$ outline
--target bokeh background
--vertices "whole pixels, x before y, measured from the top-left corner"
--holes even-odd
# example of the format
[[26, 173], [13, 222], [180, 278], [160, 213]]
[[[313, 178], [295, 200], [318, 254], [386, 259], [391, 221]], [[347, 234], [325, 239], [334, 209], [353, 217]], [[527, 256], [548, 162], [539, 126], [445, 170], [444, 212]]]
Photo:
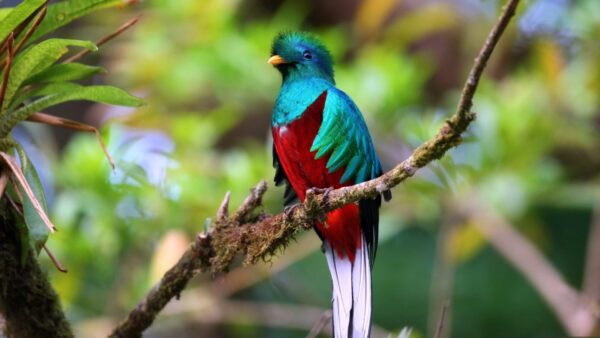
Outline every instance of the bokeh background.
[[[225, 193], [230, 190], [235, 208], [262, 177], [272, 183], [270, 113], [282, 79], [267, 62], [273, 37], [282, 30], [307, 29], [322, 37], [334, 56], [337, 86], [348, 93], [362, 110], [385, 170], [389, 169], [410, 155], [411, 150], [435, 134], [445, 119], [454, 112], [462, 86], [472, 62], [499, 13], [503, 1], [336, 0], [332, 1], [268, 0], [146, 0], [121, 9], [104, 9], [64, 27], [56, 35], [96, 41], [137, 14], [143, 15], [136, 25], [82, 61], [105, 67], [109, 72], [95, 76], [92, 82], [114, 84], [144, 98], [148, 105], [137, 110], [82, 102], [62, 104], [49, 112], [99, 126], [118, 167], [114, 174], [93, 136], [25, 123], [14, 133], [25, 145], [43, 179], [52, 219], [60, 230], [47, 243], [69, 272], [57, 272], [43, 253], [41, 258], [79, 337], [103, 336], [134, 306], [188, 246], [196, 233], [208, 227]], [[600, 242], [590, 237], [594, 229], [600, 235], [600, 2], [596, 0], [524, 0], [485, 71], [473, 103], [479, 118], [471, 125], [463, 144], [392, 191], [395, 198], [382, 207], [380, 248], [373, 272], [374, 336], [397, 333], [405, 326], [413, 328], [412, 337], [433, 336], [445, 302], [449, 301], [441, 337], [553, 337], [592, 328], [599, 315], [600, 279], [597, 272], [600, 253], [592, 251]], [[145, 335], [149, 337], [304, 337], [330, 306], [330, 278], [317, 236], [307, 231], [268, 262], [245, 268], [236, 265], [228, 275], [200, 275], [165, 309]], [[269, 212], [281, 212], [283, 190], [270, 185], [264, 205]]]

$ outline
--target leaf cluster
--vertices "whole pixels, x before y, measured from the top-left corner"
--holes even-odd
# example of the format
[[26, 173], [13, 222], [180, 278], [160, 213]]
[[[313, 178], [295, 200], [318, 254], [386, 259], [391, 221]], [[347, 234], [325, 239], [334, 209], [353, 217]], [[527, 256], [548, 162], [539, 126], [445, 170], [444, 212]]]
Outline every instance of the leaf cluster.
[[[106, 151], [95, 127], [43, 113], [43, 110], [64, 102], [76, 100], [85, 100], [115, 105], [135, 107], [143, 105], [143, 101], [116, 87], [101, 85], [83, 85], [76, 82], [91, 77], [104, 71], [101, 67], [90, 66], [75, 61], [84, 54], [80, 53], [68, 59], [60, 61], [72, 49], [98, 51], [97, 45], [89, 41], [57, 38], [44, 38], [50, 33], [79, 17], [102, 8], [121, 5], [123, 1], [107, 0], [71, 0], [48, 5], [48, 0], [26, 0], [15, 7], [0, 10], [0, 77], [2, 81], [0, 87], [0, 155], [4, 164], [0, 172], [0, 195], [4, 194], [19, 217], [19, 227], [23, 243], [29, 243], [38, 254], [43, 247], [54, 261], [45, 244], [49, 233], [55, 229], [48, 217], [44, 193], [37, 173], [21, 145], [12, 138], [11, 132], [17, 125], [26, 120], [56, 126], [95, 133], [112, 165], [112, 160]], [[23, 245], [23, 256], [28, 252], [27, 246]], [[12, 154], [16, 151], [21, 165]], [[55, 260], [58, 269], [64, 269]]]

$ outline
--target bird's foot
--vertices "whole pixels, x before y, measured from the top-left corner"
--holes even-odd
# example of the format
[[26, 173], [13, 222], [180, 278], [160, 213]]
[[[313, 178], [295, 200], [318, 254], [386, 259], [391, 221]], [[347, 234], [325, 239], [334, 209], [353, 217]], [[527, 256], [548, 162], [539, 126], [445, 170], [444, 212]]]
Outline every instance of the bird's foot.
[[322, 194], [323, 201], [327, 201], [328, 195], [331, 191], [335, 190], [334, 189], [333, 187], [323, 188], [318, 188], [312, 187], [314, 188], [311, 188], [314, 192], [318, 194]]
[[295, 203], [297, 204], [285, 206], [284, 208], [284, 212], [288, 220], [289, 219], [291, 218], [293, 214], [295, 209], [302, 205], [301, 203]]

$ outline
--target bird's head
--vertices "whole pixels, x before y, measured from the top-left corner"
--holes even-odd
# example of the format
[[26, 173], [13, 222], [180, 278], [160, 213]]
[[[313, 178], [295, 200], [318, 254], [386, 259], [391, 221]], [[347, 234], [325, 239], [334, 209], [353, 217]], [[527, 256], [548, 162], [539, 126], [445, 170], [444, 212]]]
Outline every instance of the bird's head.
[[324, 79], [334, 83], [333, 74], [333, 69], [331, 55], [325, 46], [317, 38], [310, 34], [305, 32], [288, 32], [281, 33], [274, 39], [272, 47], [272, 55], [268, 62], [274, 66], [281, 72], [284, 81], [304, 77], [316, 77]]

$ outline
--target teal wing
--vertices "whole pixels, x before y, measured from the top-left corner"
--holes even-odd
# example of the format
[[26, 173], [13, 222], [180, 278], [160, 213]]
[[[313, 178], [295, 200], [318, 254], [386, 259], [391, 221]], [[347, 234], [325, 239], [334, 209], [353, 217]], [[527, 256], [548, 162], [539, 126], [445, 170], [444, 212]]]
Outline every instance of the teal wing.
[[344, 183], [351, 180], [356, 184], [380, 176], [382, 172], [381, 166], [373, 146], [368, 129], [359, 110], [352, 100], [343, 92], [336, 88], [329, 88], [323, 114], [323, 121], [318, 133], [312, 144], [311, 151], [317, 151], [315, 158], [318, 159], [331, 153], [327, 166], [330, 173], [346, 167], [340, 183]]
[[[382, 169], [373, 146], [367, 127], [359, 110], [352, 100], [343, 92], [336, 88], [329, 88], [327, 95], [326, 102], [324, 107], [322, 124], [312, 144], [311, 151], [317, 151], [315, 158], [319, 158], [331, 154], [327, 164], [329, 174], [345, 167], [345, 171], [340, 180], [340, 184], [352, 180], [356, 183], [364, 182], [382, 175]], [[374, 261], [378, 243], [378, 225], [379, 219], [378, 210], [381, 204], [381, 195], [372, 200], [367, 199], [359, 201], [360, 224], [368, 247], [371, 264]], [[383, 196], [386, 201], [391, 199], [391, 191], [383, 191]]]

